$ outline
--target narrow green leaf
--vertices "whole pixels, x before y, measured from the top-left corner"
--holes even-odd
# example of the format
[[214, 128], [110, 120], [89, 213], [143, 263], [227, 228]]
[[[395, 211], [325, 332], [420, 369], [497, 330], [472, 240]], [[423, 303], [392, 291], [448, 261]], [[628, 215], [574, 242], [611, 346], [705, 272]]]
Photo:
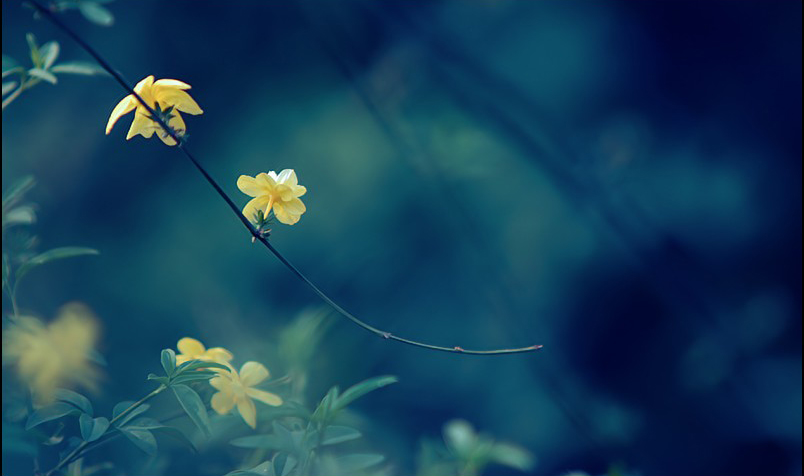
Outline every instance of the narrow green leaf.
[[12, 91], [17, 87], [18, 83], [17, 81], [11, 81], [9, 82], [3, 82], [2, 85], [2, 95], [4, 96]]
[[186, 372], [199, 369], [207, 369], [216, 368], [226, 370], [228, 371], [231, 370], [228, 366], [215, 362], [199, 360], [190, 360], [179, 365], [176, 370], [177, 373], [182, 372]]
[[82, 437], [84, 441], [89, 442], [95, 441], [105, 433], [109, 426], [109, 420], [104, 417], [93, 418], [84, 412], [79, 419], [79, 424]]
[[336, 458], [339, 469], [344, 473], [348, 474], [363, 470], [380, 463], [385, 459], [383, 455], [375, 454], [349, 454]]
[[225, 476], [276, 476], [273, 470], [273, 466], [272, 461], [266, 461], [254, 467], [247, 470], [236, 470], [226, 474]]
[[276, 435], [270, 434], [264, 434], [262, 435], [255, 435], [236, 438], [230, 441], [229, 443], [234, 446], [244, 448], [261, 448], [275, 450], [286, 449], [281, 440]]
[[200, 370], [192, 372], [184, 373], [174, 377], [170, 380], [170, 384], [178, 384], [202, 380], [208, 380], [213, 377], [217, 375], [217, 373], [210, 371], [205, 371]]
[[[119, 427], [124, 425], [133, 418], [143, 413], [149, 409], [150, 405], [145, 402], [134, 409], [119, 420], [115, 421], [115, 426]], [[121, 401], [113, 407], [112, 418], [113, 420], [129, 408], [136, 402], [133, 401]]]
[[2, 204], [3, 211], [5, 212], [35, 186], [35, 179], [31, 176], [25, 176], [13, 184], [7, 191], [3, 193]]
[[339, 390], [337, 386], [331, 388], [321, 401], [312, 415], [311, 420], [315, 422], [324, 422], [330, 419], [333, 404], [338, 397]]
[[161, 362], [162, 366], [165, 371], [167, 377], [172, 377], [176, 369], [176, 356], [175, 352], [171, 349], [163, 349], [161, 353]]
[[55, 392], [55, 400], [65, 402], [73, 405], [84, 413], [93, 416], [93, 408], [91, 402], [84, 396], [76, 392], [66, 389], [57, 389]]
[[111, 26], [114, 22], [114, 17], [108, 9], [94, 2], [85, 1], [78, 4], [78, 7], [83, 16], [90, 21], [101, 26]]
[[332, 425], [334, 426], [329, 426], [324, 429], [323, 436], [321, 443], [323, 445], [333, 445], [359, 438], [363, 435], [357, 430], [351, 427]]
[[158, 376], [155, 374], [151, 373], [147, 376], [147, 380], [151, 380], [161, 384], [165, 386], [166, 388], [169, 384], [171, 380], [167, 377], [162, 376]]
[[26, 33], [26, 40], [28, 44], [33, 65], [37, 68], [41, 66], [41, 58], [38, 45], [37, 47], [35, 36], [31, 33]]
[[163, 427], [164, 425], [156, 419], [148, 417], [140, 417], [136, 419], [131, 421], [123, 427], [130, 430], [151, 430]]
[[73, 257], [87, 255], [96, 255], [100, 253], [97, 250], [83, 247], [60, 247], [44, 252], [32, 258], [21, 265], [16, 274], [16, 278], [17, 282], [31, 270], [36, 267], [51, 261]]
[[108, 73], [102, 68], [92, 63], [80, 61], [71, 61], [69, 62], [64, 62], [57, 64], [50, 68], [50, 71], [54, 73], [63, 74], [94, 75], [108, 75]]
[[26, 423], [26, 431], [42, 423], [60, 418], [72, 414], [79, 414], [80, 412], [75, 406], [62, 402], [58, 402], [38, 409], [30, 415]]
[[33, 68], [28, 70], [28, 75], [32, 76], [53, 84], [57, 84], [57, 80], [56, 76], [49, 72], [43, 69], [39, 68]]
[[120, 428], [120, 432], [136, 445], [139, 448], [149, 455], [155, 455], [157, 450], [157, 445], [156, 440], [150, 430], [136, 429], [130, 430], [125, 428]]
[[40, 49], [40, 53], [42, 64], [42, 69], [47, 70], [51, 67], [57, 58], [60, 52], [60, 48], [59, 44], [55, 41], [51, 41], [44, 44]]
[[182, 384], [177, 384], [170, 387], [182, 407], [196, 426], [208, 437], [211, 435], [210, 424], [206, 408], [198, 394], [194, 390], [187, 386]]
[[370, 392], [394, 383], [398, 381], [398, 378], [394, 376], [380, 376], [366, 380], [355, 385], [346, 390], [334, 403], [332, 407], [333, 412], [343, 409], [353, 401]]

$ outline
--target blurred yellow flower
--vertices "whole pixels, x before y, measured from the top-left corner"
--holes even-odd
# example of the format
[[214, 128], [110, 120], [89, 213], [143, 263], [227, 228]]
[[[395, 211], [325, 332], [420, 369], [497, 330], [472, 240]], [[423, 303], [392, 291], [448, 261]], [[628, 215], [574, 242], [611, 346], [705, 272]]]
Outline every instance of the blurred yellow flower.
[[284, 169], [277, 175], [274, 171], [267, 173], [261, 173], [254, 177], [242, 175], [237, 179], [237, 186], [242, 192], [254, 198], [247, 203], [243, 210], [244, 217], [256, 223], [256, 214], [259, 209], [266, 218], [271, 210], [279, 221], [288, 225], [292, 225], [298, 222], [302, 214], [306, 211], [306, 207], [299, 198], [306, 193], [306, 188], [299, 185], [295, 171], [291, 169]]
[[47, 325], [37, 318], [31, 317], [21, 317], [3, 331], [2, 348], [2, 357], [3, 365], [14, 365], [21, 380], [29, 386], [37, 403], [47, 403], [53, 400], [55, 389], [62, 387], [72, 387], [80, 385], [94, 390], [98, 372], [88, 359], [88, 355], [93, 349], [98, 336], [98, 327], [96, 318], [85, 305], [78, 303], [70, 303], [61, 308], [55, 320]]
[[[204, 113], [198, 105], [185, 90], [190, 89], [190, 85], [174, 79], [161, 79], [154, 82], [154, 76], [150, 75], [141, 81], [135, 86], [134, 91], [152, 108], [159, 111], [163, 111], [173, 106], [168, 124], [179, 136], [187, 130], [179, 111], [194, 115]], [[157, 130], [160, 139], [167, 145], [171, 146], [176, 145], [176, 141], [154, 121], [150, 117], [150, 113], [137, 99], [134, 95], [128, 95], [118, 103], [111, 114], [106, 127], [107, 136], [119, 118], [135, 109], [135, 116], [127, 135], [127, 140], [139, 134], [146, 138], [150, 138]]]
[[208, 349], [199, 341], [192, 338], [186, 337], [178, 340], [177, 347], [180, 353], [176, 357], [176, 364], [178, 365], [191, 360], [198, 360], [215, 362], [225, 364], [232, 360], [233, 356], [229, 351], [221, 347], [216, 347]]
[[223, 415], [228, 413], [236, 406], [241, 416], [251, 428], [256, 428], [256, 409], [252, 398], [269, 405], [276, 406], [282, 405], [282, 398], [272, 393], [253, 388], [268, 377], [269, 373], [265, 366], [258, 362], [250, 361], [242, 365], [239, 373], [232, 367], [230, 372], [224, 371], [209, 380], [210, 384], [219, 391], [212, 396], [211, 406], [217, 413]]

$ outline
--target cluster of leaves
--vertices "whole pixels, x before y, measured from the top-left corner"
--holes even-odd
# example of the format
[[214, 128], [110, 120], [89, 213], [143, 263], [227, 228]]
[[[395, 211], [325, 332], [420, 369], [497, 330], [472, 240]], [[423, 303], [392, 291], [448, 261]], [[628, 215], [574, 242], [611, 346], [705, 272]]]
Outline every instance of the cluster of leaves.
[[4, 54], [2, 56], [2, 75], [3, 81], [2, 85], [3, 107], [5, 107], [25, 90], [29, 89], [43, 81], [53, 84], [58, 82], [57, 75], [62, 74], [93, 75], [103, 75], [107, 74], [103, 69], [92, 63], [80, 61], [71, 61], [56, 63], [60, 53], [59, 43], [55, 41], [50, 41], [40, 46], [38, 45], [35, 36], [29, 32], [26, 37], [30, 52], [32, 67], [25, 67], [13, 58]]
[[305, 476], [311, 474], [344, 475], [356, 475], [376, 466], [384, 461], [384, 455], [360, 453], [335, 454], [329, 451], [329, 447], [360, 438], [362, 435], [360, 431], [352, 427], [334, 424], [342, 411], [352, 402], [370, 392], [396, 382], [398, 378], [391, 376], [380, 376], [359, 383], [340, 393], [338, 387], [331, 388], [312, 413], [301, 411], [292, 416], [285, 418], [283, 422], [276, 420], [272, 422], [272, 433], [237, 438], [231, 441], [232, 445], [242, 448], [274, 451], [273, 458], [249, 469], [233, 471], [225, 476]]
[[85, 255], [97, 255], [98, 251], [91, 248], [70, 246], [51, 249], [40, 253], [36, 251], [37, 237], [29, 232], [25, 225], [31, 225], [36, 222], [35, 205], [23, 201], [26, 193], [30, 191], [35, 185], [35, 180], [30, 176], [24, 178], [11, 187], [2, 196], [2, 237], [3, 241], [2, 264], [2, 283], [3, 289], [11, 299], [16, 311], [16, 295], [19, 282], [34, 268], [53, 261], [66, 258]]
[[491, 437], [476, 433], [470, 424], [463, 420], [453, 420], [445, 424], [443, 433], [444, 443], [430, 440], [423, 440], [418, 459], [418, 476], [479, 476], [490, 463], [511, 467], [523, 471], [527, 471], [531, 469], [534, 463], [532, 455], [522, 448], [508, 443], [495, 442]]
[[[110, 3], [114, 0], [59, 0], [49, 2], [48, 7], [52, 12], [62, 12], [75, 9], [79, 11], [88, 21], [98, 25], [108, 27], [114, 25], [114, 17], [111, 11], [102, 5]], [[38, 17], [39, 13], [35, 11], [35, 17]]]

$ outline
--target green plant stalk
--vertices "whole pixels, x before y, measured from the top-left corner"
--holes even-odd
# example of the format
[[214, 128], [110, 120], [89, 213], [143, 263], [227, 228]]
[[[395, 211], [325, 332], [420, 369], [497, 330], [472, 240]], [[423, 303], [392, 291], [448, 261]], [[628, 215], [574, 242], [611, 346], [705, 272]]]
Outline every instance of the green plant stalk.
[[[110, 429], [116, 422], [147, 401], [159, 394], [168, 387], [164, 385], [160, 385], [160, 386], [133, 404], [110, 421], [109, 425]], [[91, 443], [85, 441], [80, 444], [69, 454], [64, 458], [53, 468], [44, 475], [46, 476], [50, 476], [64, 466], [69, 463]]]
[[259, 241], [296, 276], [303, 282], [321, 299], [343, 316], [358, 326], [380, 337], [417, 347], [436, 351], [472, 355], [499, 355], [531, 352], [541, 349], [543, 345], [533, 345], [525, 347], [488, 350], [473, 350], [465, 349], [459, 346], [449, 347], [429, 344], [397, 336], [389, 332], [381, 330], [361, 320], [344, 309], [322, 291], [268, 242], [267, 238], [254, 227], [228, 195], [188, 150], [183, 137], [178, 136], [172, 128], [168, 126], [150, 105], [145, 102], [142, 98], [115, 69], [110, 66], [92, 47], [35, 0], [29, 2], [46, 18], [62, 30], [75, 41], [97, 61], [99, 65], [118, 81], [123, 88], [137, 99], [149, 113], [154, 121], [172, 138], [176, 141], [178, 147], [230, 208], [241, 222], [249, 231], [253, 240]]

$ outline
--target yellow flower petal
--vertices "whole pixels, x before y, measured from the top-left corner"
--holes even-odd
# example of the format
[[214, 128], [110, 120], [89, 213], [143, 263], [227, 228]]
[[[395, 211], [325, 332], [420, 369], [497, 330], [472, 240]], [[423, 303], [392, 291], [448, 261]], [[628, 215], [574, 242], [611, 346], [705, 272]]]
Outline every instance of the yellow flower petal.
[[108, 135], [119, 118], [135, 109], [138, 103], [137, 99], [132, 95], [127, 96], [116, 105], [111, 114], [107, 123], [105, 133]]
[[248, 219], [254, 223], [257, 210], [262, 210], [265, 217], [270, 210], [267, 207], [270, 202], [271, 197], [267, 195], [263, 195], [255, 198], [249, 201], [246, 205], [243, 210], [243, 215]]
[[289, 225], [293, 225], [299, 221], [301, 215], [296, 215], [289, 213], [285, 205], [288, 202], [279, 202], [274, 204], [273, 208], [274, 214], [281, 223]]
[[225, 393], [227, 392], [231, 393], [232, 383], [232, 378], [230, 374], [226, 371], [222, 371], [218, 376], [214, 377], [209, 380], [210, 385], [220, 391]]
[[259, 184], [267, 189], [264, 193], [270, 193], [275, 188], [276, 184], [275, 177], [265, 173], [259, 173], [255, 178], [258, 184]]
[[282, 202], [283, 206], [288, 213], [295, 215], [300, 215], [306, 212], [306, 208], [302, 201], [298, 198], [294, 198], [287, 201]]
[[251, 387], [258, 384], [264, 380], [269, 376], [269, 372], [265, 366], [259, 362], [249, 361], [242, 365], [239, 373], [241, 382], [244, 386]]
[[127, 141], [139, 134], [146, 138], [150, 138], [155, 131], [155, 125], [152, 120], [145, 116], [138, 108], [133, 121], [126, 137]]
[[292, 189], [288, 186], [284, 184], [278, 183], [274, 190], [275, 195], [278, 195], [279, 199], [283, 201], [287, 201], [293, 198], [293, 194]]
[[263, 194], [264, 187], [257, 182], [255, 178], [245, 175], [241, 175], [237, 181], [237, 187], [244, 193], [252, 197], [256, 197], [259, 195]]
[[151, 88], [154, 82], [154, 75], [149, 75], [135, 85], [134, 90], [138, 94], [142, 95], [142, 93]]
[[179, 340], [177, 344], [177, 348], [181, 354], [186, 354], [194, 357], [203, 354], [206, 350], [205, 346], [199, 341], [193, 338], [186, 337]]
[[272, 393], [252, 388], [246, 388], [246, 395], [252, 398], [260, 401], [266, 404], [273, 406], [278, 406], [282, 405], [283, 401], [279, 396]]
[[221, 347], [215, 347], [207, 350], [206, 355], [214, 361], [221, 362], [230, 362], [233, 358], [233, 354], [227, 350]]
[[202, 110], [189, 94], [184, 91], [177, 89], [158, 89], [154, 94], [154, 98], [162, 107], [162, 109], [172, 105], [180, 111], [195, 115], [202, 114]]
[[248, 398], [244, 397], [244, 398], [237, 399], [236, 404], [237, 404], [237, 408], [240, 414], [245, 421], [252, 429], [256, 429], [256, 409], [254, 404], [252, 400]]
[[181, 81], [172, 79], [161, 79], [154, 82], [153, 85], [155, 87], [166, 88], [179, 89], [183, 90], [184, 89], [190, 89], [191, 86]]
[[307, 191], [306, 187], [297, 185], [292, 187], [294, 197], [300, 197], [304, 195]]
[[228, 393], [221, 392], [217, 392], [212, 396], [211, 401], [211, 406], [218, 414], [223, 415], [227, 414], [231, 411], [235, 404], [234, 394], [230, 392]]

